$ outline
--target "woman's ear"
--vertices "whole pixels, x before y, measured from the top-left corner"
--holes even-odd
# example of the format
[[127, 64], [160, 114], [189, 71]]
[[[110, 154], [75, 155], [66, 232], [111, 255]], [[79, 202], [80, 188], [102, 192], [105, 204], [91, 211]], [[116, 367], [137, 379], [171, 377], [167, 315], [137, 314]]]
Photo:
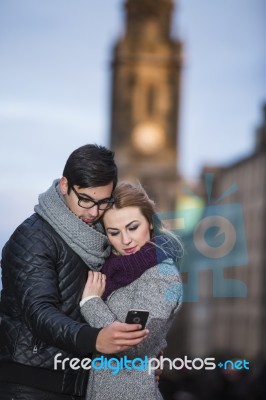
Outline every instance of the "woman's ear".
[[62, 177], [59, 182], [60, 192], [61, 190], [62, 195], [66, 195], [68, 191], [68, 182], [66, 178], [64, 177]]

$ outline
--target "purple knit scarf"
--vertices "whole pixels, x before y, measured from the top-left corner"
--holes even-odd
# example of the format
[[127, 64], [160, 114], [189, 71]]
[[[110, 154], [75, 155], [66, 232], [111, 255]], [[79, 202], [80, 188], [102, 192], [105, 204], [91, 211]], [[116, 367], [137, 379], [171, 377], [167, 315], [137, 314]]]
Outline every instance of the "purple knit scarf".
[[149, 242], [146, 243], [140, 250], [133, 254], [125, 256], [118, 256], [113, 254], [107, 259], [103, 265], [101, 272], [106, 275], [106, 286], [105, 291], [102, 297], [105, 300], [114, 291], [120, 288], [128, 285], [140, 277], [145, 271], [154, 266], [169, 258], [173, 259], [177, 264], [182, 255], [182, 250], [180, 244], [171, 236], [166, 234], [162, 234], [155, 237]]

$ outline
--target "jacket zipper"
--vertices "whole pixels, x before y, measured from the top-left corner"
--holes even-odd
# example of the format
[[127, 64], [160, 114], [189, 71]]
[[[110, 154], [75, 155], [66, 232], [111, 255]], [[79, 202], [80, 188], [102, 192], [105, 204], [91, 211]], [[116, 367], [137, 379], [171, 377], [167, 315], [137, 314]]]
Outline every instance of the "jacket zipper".
[[37, 354], [38, 352], [38, 348], [40, 344], [40, 340], [36, 339], [35, 339], [33, 343], [33, 354]]

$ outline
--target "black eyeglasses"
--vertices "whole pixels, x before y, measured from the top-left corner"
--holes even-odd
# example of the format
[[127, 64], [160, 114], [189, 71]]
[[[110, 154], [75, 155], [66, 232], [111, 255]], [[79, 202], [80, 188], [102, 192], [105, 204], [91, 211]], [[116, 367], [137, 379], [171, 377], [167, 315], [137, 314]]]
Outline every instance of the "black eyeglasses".
[[104, 199], [97, 201], [94, 200], [88, 197], [81, 196], [75, 189], [72, 185], [72, 189], [76, 195], [78, 199], [78, 205], [83, 208], [88, 209], [89, 209], [97, 205], [98, 209], [104, 211], [110, 208], [111, 208], [114, 203], [114, 199], [110, 198]]

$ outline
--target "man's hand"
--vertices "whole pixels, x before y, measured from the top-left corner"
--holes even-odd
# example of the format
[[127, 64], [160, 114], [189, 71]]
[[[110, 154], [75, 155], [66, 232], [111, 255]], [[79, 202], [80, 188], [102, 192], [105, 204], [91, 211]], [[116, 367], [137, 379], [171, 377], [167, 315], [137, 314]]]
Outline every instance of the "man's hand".
[[99, 333], [96, 342], [96, 350], [102, 353], [109, 354], [115, 353], [127, 350], [132, 347], [142, 342], [147, 336], [149, 332], [147, 329], [142, 330], [141, 324], [127, 324], [116, 321], [102, 329]]
[[93, 295], [99, 296], [101, 297], [105, 289], [106, 281], [106, 275], [102, 274], [103, 273], [97, 272], [89, 271], [87, 280], [82, 296], [82, 298]]

